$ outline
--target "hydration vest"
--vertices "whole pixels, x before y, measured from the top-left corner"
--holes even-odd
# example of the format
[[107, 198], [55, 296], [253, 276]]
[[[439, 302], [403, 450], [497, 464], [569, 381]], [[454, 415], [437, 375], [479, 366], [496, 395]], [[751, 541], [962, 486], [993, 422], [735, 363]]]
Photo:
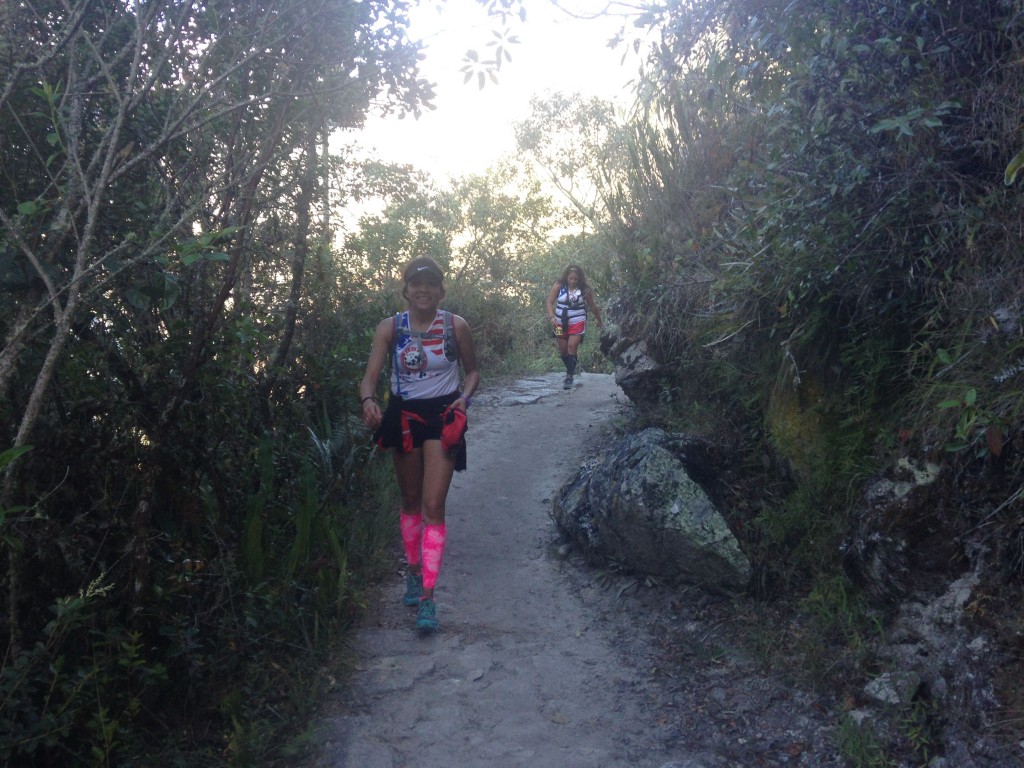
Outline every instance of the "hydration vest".
[[[402, 313], [397, 313], [394, 317], [392, 350], [393, 364], [395, 375], [394, 381], [398, 390], [397, 394], [405, 396], [401, 389], [401, 379], [400, 372], [407, 369], [400, 364], [399, 354], [401, 347], [403, 357], [409, 354], [411, 345], [421, 360], [427, 360], [427, 353], [423, 345], [424, 340], [437, 340], [443, 342], [443, 351], [445, 359], [450, 363], [456, 363], [459, 358], [452, 313], [445, 310], [440, 310], [443, 322], [443, 332], [437, 330], [415, 331], [409, 328], [402, 327]], [[408, 342], [400, 344], [406, 338]]]

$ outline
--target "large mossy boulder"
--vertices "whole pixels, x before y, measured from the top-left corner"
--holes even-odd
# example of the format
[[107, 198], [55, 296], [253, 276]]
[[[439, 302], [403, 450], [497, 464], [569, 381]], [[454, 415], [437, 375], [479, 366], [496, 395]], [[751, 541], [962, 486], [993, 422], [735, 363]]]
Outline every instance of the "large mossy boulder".
[[678, 579], [700, 585], [712, 591], [737, 591], [745, 589], [752, 573], [750, 562], [701, 483], [714, 483], [715, 469], [706, 443], [694, 437], [670, 434], [652, 427], [621, 439], [593, 464], [584, 468], [556, 494], [552, 513], [559, 530], [593, 562], [613, 560], [632, 571], [656, 577]]

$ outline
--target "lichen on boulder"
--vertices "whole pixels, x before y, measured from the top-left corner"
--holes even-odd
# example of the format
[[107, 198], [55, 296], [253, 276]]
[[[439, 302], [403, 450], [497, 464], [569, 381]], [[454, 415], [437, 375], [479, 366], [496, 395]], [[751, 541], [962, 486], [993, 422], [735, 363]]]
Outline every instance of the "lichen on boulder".
[[556, 495], [552, 513], [559, 530], [593, 561], [612, 559], [633, 572], [696, 583], [712, 591], [738, 591], [745, 588], [752, 572], [750, 562], [701, 483], [711, 481], [715, 474], [705, 442], [687, 435], [672, 435], [652, 427], [621, 439], [595, 462], [582, 468]]

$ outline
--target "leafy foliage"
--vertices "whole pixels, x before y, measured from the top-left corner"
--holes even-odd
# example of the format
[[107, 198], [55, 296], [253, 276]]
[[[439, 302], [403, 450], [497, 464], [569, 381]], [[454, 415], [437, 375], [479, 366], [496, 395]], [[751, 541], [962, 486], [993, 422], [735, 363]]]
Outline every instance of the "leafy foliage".
[[[432, 100], [405, 32], [405, 3], [138, 4], [36, 0], [1, 6], [0, 173], [0, 426], [0, 523], [8, 648], [0, 673], [0, 733], [4, 759], [21, 764], [272, 763], [294, 753], [268, 710], [299, 716], [321, 679], [278, 663], [300, 648], [309, 660], [350, 620], [391, 539], [391, 482], [356, 420], [355, 388], [375, 321], [401, 306], [400, 266], [412, 256], [432, 255], [448, 270], [446, 306], [470, 320], [485, 371], [558, 367], [543, 318], [543, 298], [567, 262], [581, 263], [600, 296], [619, 293], [615, 319], [666, 365], [667, 421], [689, 417], [744, 443], [751, 466], [778, 478], [748, 510], [747, 539], [769, 577], [792, 582], [824, 572], [805, 603], [827, 635], [856, 635], [868, 614], [834, 573], [852, 496], [863, 480], [901, 450], [944, 461], [964, 483], [985, 475], [991, 492], [953, 527], [984, 538], [1011, 583], [1024, 576], [1020, 514], [1020, 377], [1024, 371], [1019, 169], [1020, 19], [1004, 1], [694, 0], [649, 6], [639, 20], [655, 37], [634, 115], [625, 122], [604, 103], [556, 94], [539, 102], [517, 133], [524, 160], [441, 188], [411, 168], [351, 163], [326, 153], [331, 130], [359, 125], [371, 105], [414, 115]], [[930, 713], [914, 712], [906, 721], [921, 755], [931, 749]], [[476, 56], [478, 76], [507, 62], [512, 33], [500, 33], [491, 59]], [[877, 745], [851, 727], [845, 737], [870, 765], [880, 759]], [[523, 14], [519, 0], [484, 2], [500, 19]], [[590, 342], [580, 360], [586, 369], [605, 365]]]
[[[611, 204], [627, 299], [626, 328], [655, 342], [655, 351], [678, 378], [716, 395], [756, 431], [766, 425], [767, 449], [780, 449], [770, 416], [783, 396], [827, 415], [831, 442], [847, 451], [839, 462], [818, 463], [835, 482], [816, 484], [825, 493], [809, 506], [845, 509], [848, 489], [892, 444], [897, 432], [927, 456], [947, 447], [964, 469], [1005, 462], [1024, 415], [1016, 395], [1022, 310], [1016, 287], [1021, 278], [1015, 220], [1021, 193], [1002, 184], [1006, 161], [997, 148], [1014, 145], [1015, 127], [1003, 117], [1019, 97], [1019, 72], [1009, 64], [1020, 51], [1019, 20], [1006, 3], [918, 2], [877, 3], [818, 0], [778, 3], [724, 0], [673, 4], [646, 17], [661, 39], [651, 52], [641, 97], [644, 111], [633, 125], [630, 175]], [[842, 518], [820, 521], [819, 542], [835, 542], [825, 530], [843, 531]]]
[[334, 283], [325, 212], [332, 169], [321, 151], [331, 130], [359, 124], [371, 106], [415, 114], [433, 95], [416, 73], [417, 48], [406, 36], [404, 13], [389, 3], [55, 3], [33, 0], [0, 9], [0, 51], [6, 64], [0, 94], [0, 295], [0, 426], [3, 446], [2, 525], [5, 657], [0, 674], [0, 738], [6, 760], [19, 765], [163, 764], [191, 751], [194, 765], [225, 749], [239, 765], [264, 762], [282, 749], [281, 723], [260, 723], [267, 699], [289, 688], [286, 680], [246, 674], [247, 664], [269, 670], [301, 647], [312, 659], [357, 608], [361, 586], [378, 566], [387, 516], [367, 517], [366, 510], [388, 503], [363, 433], [352, 421], [354, 385], [367, 341], [350, 329], [369, 326], [358, 290]]
[[[547, 235], [558, 218], [548, 197], [509, 164], [442, 190], [411, 168], [349, 163], [326, 153], [330, 131], [358, 124], [371, 102], [415, 113], [432, 93], [415, 75], [415, 47], [404, 38], [404, 18], [375, 3], [331, 3], [243, 8], [178, 4], [136, 8], [91, 2], [33, 25], [35, 4], [8, 10], [8, 48], [28, 63], [56, 39], [65, 45], [31, 83], [27, 67], [13, 70], [0, 103], [4, 119], [2, 290], [11, 300], [0, 311], [5, 346], [0, 357], [0, 406], [4, 427], [2, 520], [9, 652], [0, 675], [4, 756], [21, 764], [164, 762], [266, 764], [292, 753], [283, 725], [300, 719], [310, 698], [286, 692], [317, 688], [315, 660], [358, 609], [362, 587], [378, 573], [393, 532], [392, 483], [356, 417], [355, 389], [375, 322], [403, 305], [398, 273], [411, 257], [430, 253], [449, 271], [447, 306], [471, 320], [481, 361], [492, 369], [519, 364], [551, 340], [535, 338], [548, 283], [562, 266], [522, 279], [550, 248]], [[147, 52], [138, 72], [123, 64], [137, 48]], [[16, 46], [18, 23], [32, 28], [26, 45]]]
[[[865, 537], [926, 528], [919, 515], [955, 545], [957, 566], [946, 552], [917, 579], [951, 578], [954, 567], [971, 567], [980, 580], [975, 599], [1018, 604], [1024, 581], [1021, 556], [1022, 325], [1019, 149], [1020, 68], [1021, 20], [1017, 3], [951, 0], [890, 2], [692, 0], [650, 7], [642, 21], [653, 40], [629, 133], [629, 170], [608, 193], [621, 296], [615, 310], [625, 336], [644, 339], [664, 369], [665, 421], [698, 429], [732, 445], [746, 458], [744, 475], [760, 478], [755, 499], [737, 503], [736, 522], [756, 563], [760, 595], [802, 596], [804, 643], [784, 648], [822, 683], [853, 692], [871, 667], [875, 617], [845, 573], [844, 548], [854, 532]], [[894, 716], [891, 744], [850, 720], [838, 735], [851, 764], [880, 765], [895, 759], [924, 762], [941, 750], [943, 715], [924, 696]], [[908, 457], [941, 467], [942, 479], [924, 508], [885, 508], [885, 530], [869, 530], [864, 489]], [[992, 632], [1010, 637], [1019, 625], [1019, 611], [1009, 609]], [[836, 642], [844, 649], [827, 660], [816, 650]], [[1007, 687], [1002, 698], [1012, 709], [1016, 695]], [[947, 696], [945, 715], [960, 706]]]

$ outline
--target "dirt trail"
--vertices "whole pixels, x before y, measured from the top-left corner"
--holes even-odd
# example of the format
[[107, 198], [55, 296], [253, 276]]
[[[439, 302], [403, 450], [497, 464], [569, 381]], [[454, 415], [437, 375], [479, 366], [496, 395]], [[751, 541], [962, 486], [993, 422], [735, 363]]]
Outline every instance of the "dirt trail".
[[[447, 550], [436, 596], [441, 628], [425, 638], [413, 631], [413, 611], [400, 603], [403, 582], [399, 573], [384, 587], [357, 635], [358, 665], [348, 688], [328, 703], [315, 768], [520, 768], [707, 768], [766, 765], [834, 765], [830, 759], [815, 759], [809, 746], [824, 725], [798, 713], [812, 708], [758, 675], [749, 665], [719, 656], [682, 681], [668, 679], [655, 668], [667, 608], [626, 610], [620, 593], [596, 585], [595, 573], [559, 556], [549, 512], [554, 491], [574, 473], [580, 457], [628, 405], [610, 375], [584, 374], [570, 393], [561, 390], [561, 376], [548, 374], [478, 398], [470, 412], [469, 471], [457, 474], [449, 497]], [[671, 615], [672, 625], [686, 624], [705, 645], [710, 631], [693, 616]], [[697, 596], [686, 612], [700, 609]]]

